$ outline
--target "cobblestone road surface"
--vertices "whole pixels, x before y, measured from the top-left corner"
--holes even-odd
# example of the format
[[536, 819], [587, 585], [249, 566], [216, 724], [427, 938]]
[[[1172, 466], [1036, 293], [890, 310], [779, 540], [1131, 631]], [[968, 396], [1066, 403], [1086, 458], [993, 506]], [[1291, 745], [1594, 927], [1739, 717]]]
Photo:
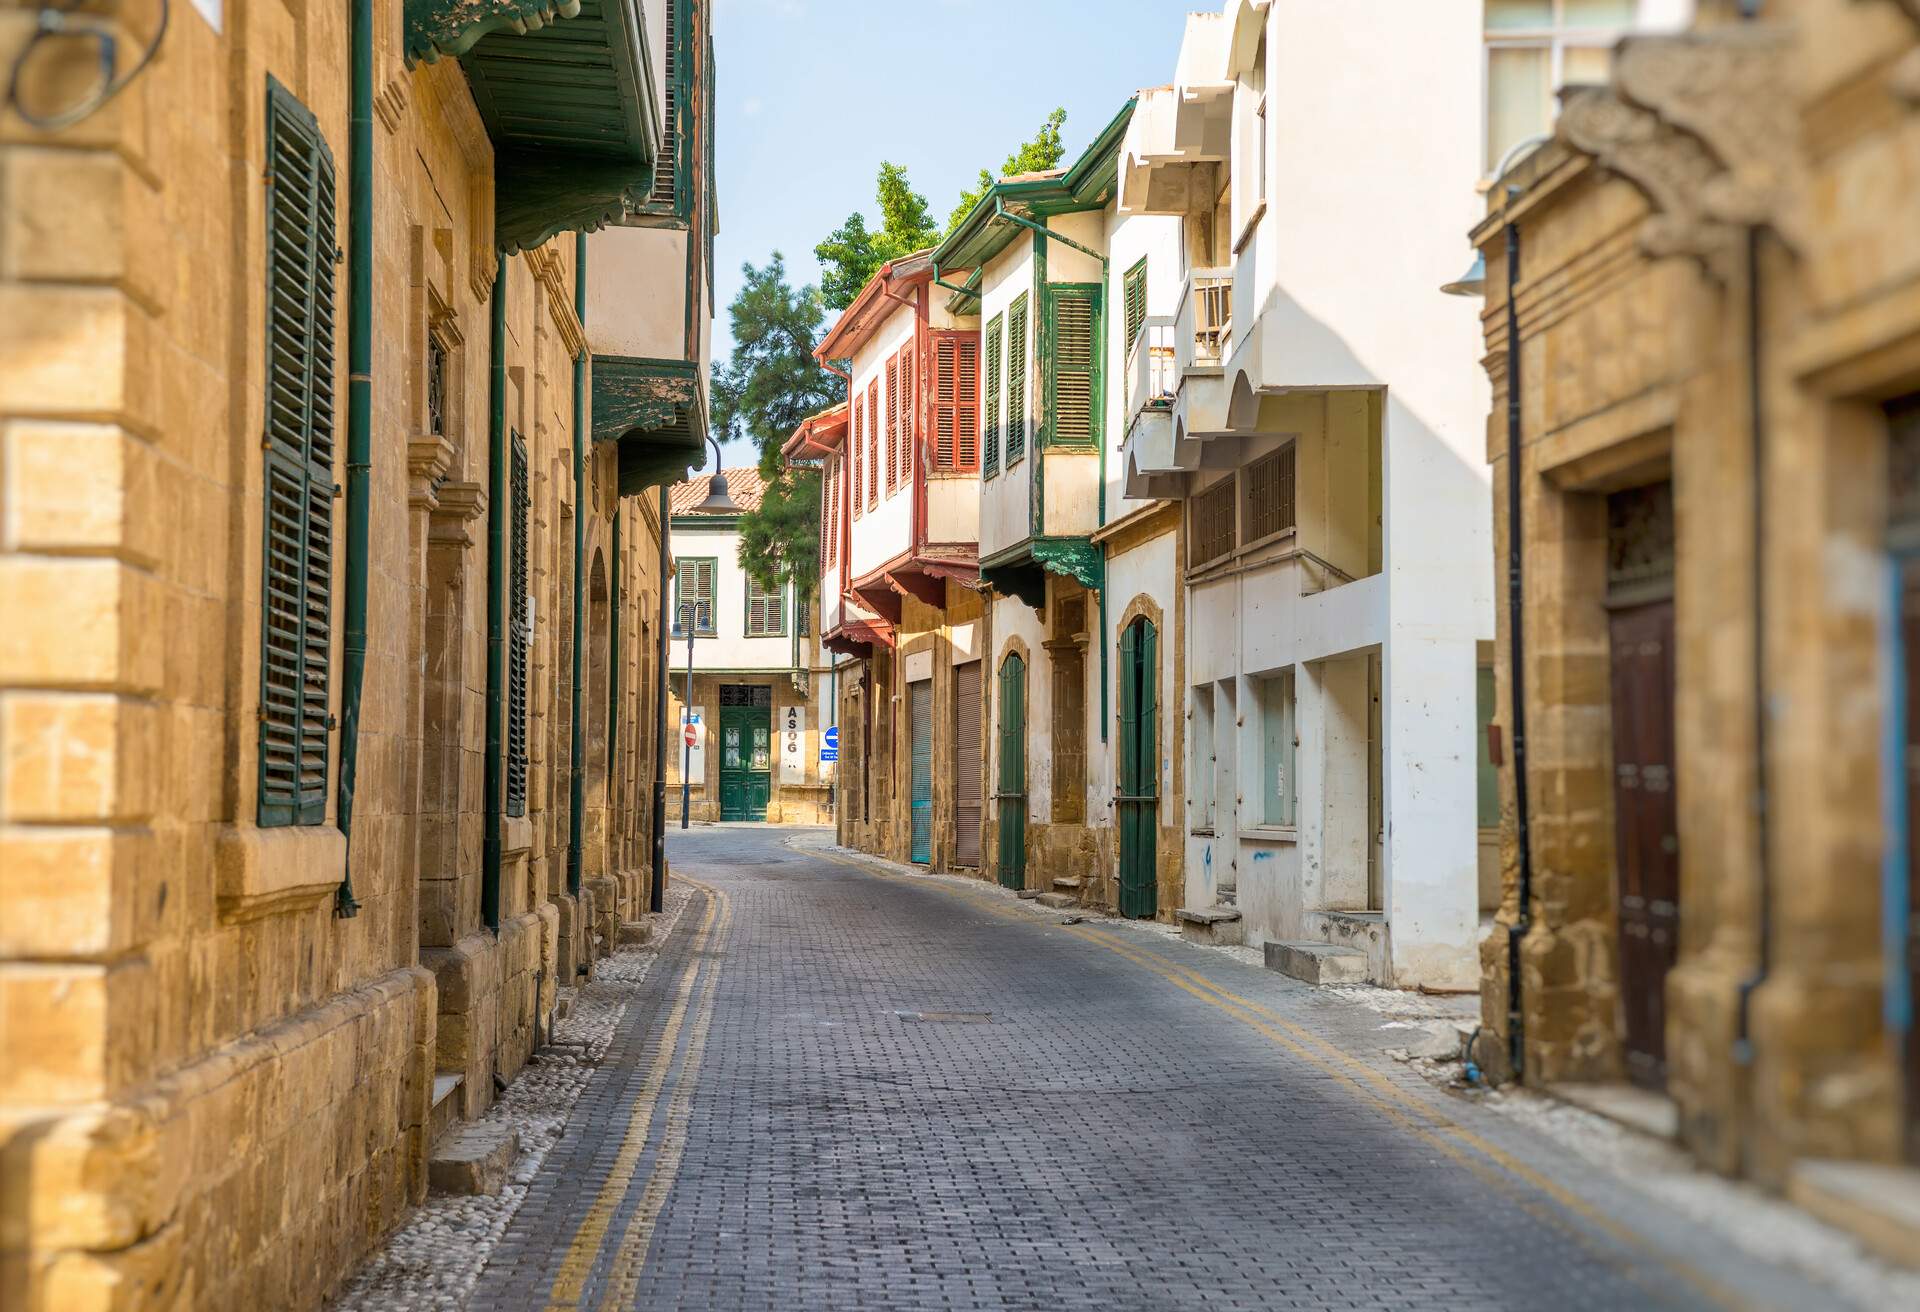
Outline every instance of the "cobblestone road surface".
[[830, 1309], [1045, 1308], [1815, 1308], [1837, 1306], [1832, 1295], [1730, 1249], [1726, 1242], [1508, 1122], [1447, 1095], [1379, 1053], [1374, 1017], [1228, 957], [1102, 922], [1065, 925], [987, 886], [890, 874], [789, 831], [713, 827], [673, 836], [674, 876], [697, 884], [694, 901], [480, 1281], [476, 1308]]

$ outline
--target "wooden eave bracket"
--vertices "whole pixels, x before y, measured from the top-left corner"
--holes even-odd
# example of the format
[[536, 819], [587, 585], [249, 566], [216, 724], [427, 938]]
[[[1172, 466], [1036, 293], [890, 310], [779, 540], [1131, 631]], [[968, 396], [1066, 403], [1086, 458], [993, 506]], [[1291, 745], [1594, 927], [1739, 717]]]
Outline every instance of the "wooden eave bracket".
[[443, 57], [458, 57], [465, 54], [483, 37], [503, 27], [524, 35], [557, 20], [578, 17], [582, 0], [405, 0], [404, 19], [405, 56], [409, 62], [434, 62]]

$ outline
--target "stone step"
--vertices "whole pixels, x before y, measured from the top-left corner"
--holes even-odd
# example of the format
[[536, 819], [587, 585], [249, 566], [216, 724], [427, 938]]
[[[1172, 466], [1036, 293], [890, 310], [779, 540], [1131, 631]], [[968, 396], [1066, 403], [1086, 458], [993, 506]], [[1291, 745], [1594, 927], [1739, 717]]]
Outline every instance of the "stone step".
[[454, 1071], [436, 1072], [433, 1083], [429, 1125], [429, 1142], [435, 1142], [461, 1119], [462, 1100], [459, 1092], [464, 1083], [464, 1074]]
[[1241, 914], [1236, 907], [1216, 905], [1208, 908], [1179, 908], [1175, 913], [1183, 939], [1193, 942], [1221, 945], [1238, 945], [1244, 942], [1244, 927]]
[[1269, 942], [1264, 945], [1265, 964], [1267, 968], [1314, 985], [1368, 982], [1367, 955], [1357, 949], [1333, 946], [1322, 942]]
[[619, 927], [619, 943], [623, 946], [636, 946], [648, 944], [652, 936], [652, 924], [645, 920], [624, 922]]
[[1077, 907], [1080, 903], [1080, 899], [1076, 896], [1070, 894], [1057, 892], [1040, 893], [1035, 900], [1043, 906], [1055, 909], [1065, 909]]
[[1794, 1164], [1788, 1181], [1788, 1198], [1817, 1217], [1848, 1232], [1882, 1259], [1908, 1267], [1920, 1267], [1920, 1169], [1851, 1161], [1808, 1159]]
[[429, 1160], [429, 1186], [435, 1194], [498, 1196], [503, 1188], [520, 1145], [517, 1129], [501, 1124], [473, 1123], [454, 1128], [435, 1142]]
[[1061, 892], [1072, 892], [1077, 893], [1083, 887], [1083, 881], [1077, 877], [1056, 877], [1051, 881], [1053, 890]]
[[1039, 890], [1024, 889], [1016, 890], [1016, 896], [1022, 900], [1032, 900], [1038, 898], [1040, 894]]

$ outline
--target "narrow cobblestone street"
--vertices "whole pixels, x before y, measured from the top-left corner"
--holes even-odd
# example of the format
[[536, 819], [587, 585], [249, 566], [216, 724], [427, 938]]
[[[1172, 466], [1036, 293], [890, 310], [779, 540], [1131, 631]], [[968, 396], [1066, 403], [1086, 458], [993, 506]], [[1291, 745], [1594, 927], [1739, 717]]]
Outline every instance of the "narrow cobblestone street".
[[1845, 1304], [1548, 1146], [1529, 1131], [1446, 1094], [1378, 1052], [1377, 1016], [1218, 953], [1030, 908], [989, 886], [910, 877], [825, 848], [822, 834], [716, 827], [673, 836], [674, 877], [694, 886], [693, 900], [479, 1283], [476, 1308], [1556, 1307], [1825, 1307]]

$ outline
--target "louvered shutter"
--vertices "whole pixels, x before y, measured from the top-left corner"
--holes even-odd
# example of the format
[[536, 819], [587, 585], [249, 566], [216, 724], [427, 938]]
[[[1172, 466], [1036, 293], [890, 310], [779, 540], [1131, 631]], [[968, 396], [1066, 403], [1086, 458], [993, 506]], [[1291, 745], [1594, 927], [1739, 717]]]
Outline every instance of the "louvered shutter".
[[527, 804], [527, 748], [528, 670], [530, 623], [528, 583], [528, 522], [530, 506], [527, 450], [518, 433], [512, 435], [510, 480], [512, 561], [509, 602], [508, 730], [506, 813], [511, 816], [524, 816]]
[[1007, 409], [1004, 443], [1006, 464], [1010, 466], [1025, 456], [1028, 423], [1027, 388], [1028, 359], [1027, 342], [1028, 297], [1024, 292], [1014, 300], [1008, 312], [1007, 374]]
[[916, 393], [917, 377], [914, 349], [910, 344], [900, 354], [899, 376], [901, 387], [899, 434], [899, 459], [901, 482], [908, 483], [912, 481], [914, 443], [917, 430], [915, 419], [918, 398]]
[[857, 519], [861, 516], [864, 504], [863, 489], [864, 406], [861, 398], [855, 397], [852, 403], [852, 419], [850, 453], [852, 476], [852, 516]]
[[335, 178], [331, 154], [313, 116], [279, 84], [269, 79], [266, 134], [267, 366], [265, 407], [261, 687], [257, 823], [263, 826], [324, 823], [328, 774], [334, 425]]
[[1137, 734], [1139, 719], [1135, 665], [1138, 637], [1136, 624], [1130, 624], [1122, 629], [1119, 648], [1118, 673], [1118, 707], [1121, 750], [1118, 765], [1118, 792], [1124, 797], [1137, 794]]
[[898, 358], [888, 359], [885, 366], [886, 388], [886, 426], [885, 437], [886, 485], [888, 496], [897, 488], [899, 476], [898, 446], [899, 408], [899, 389]]
[[869, 510], [877, 506], [880, 494], [880, 468], [881, 417], [879, 393], [879, 378], [870, 381], [867, 395], [868, 441], [867, 453], [869, 465], [868, 494], [867, 502]]
[[1097, 294], [1091, 289], [1064, 288], [1053, 290], [1050, 299], [1054, 360], [1049, 401], [1049, 437], [1052, 442], [1070, 445], [1089, 445], [1099, 438], [1099, 398], [1096, 345], [1098, 310]]
[[1004, 325], [1001, 316], [996, 316], [988, 323], [986, 345], [986, 364], [983, 405], [983, 446], [982, 467], [985, 478], [998, 474], [1000, 464], [1001, 432], [1000, 424], [1003, 339]]
[[681, 66], [681, 36], [679, 24], [681, 0], [664, 0], [664, 15], [666, 38], [664, 57], [664, 87], [661, 144], [655, 163], [653, 186], [648, 198], [648, 208], [672, 212], [677, 208], [677, 187], [680, 128], [681, 124], [678, 77]]
[[971, 471], [978, 468], [978, 337], [967, 333], [945, 333], [937, 337], [934, 344], [934, 385], [933, 408], [935, 467], [950, 471]]
[[1143, 258], [1126, 272], [1124, 280], [1124, 299], [1125, 349], [1130, 353], [1134, 344], [1137, 340], [1146, 317], [1147, 289], [1146, 276], [1147, 260]]
[[977, 660], [955, 667], [955, 764], [954, 801], [956, 817], [956, 863], [978, 867], [981, 857], [983, 744], [982, 739], [982, 664]]

